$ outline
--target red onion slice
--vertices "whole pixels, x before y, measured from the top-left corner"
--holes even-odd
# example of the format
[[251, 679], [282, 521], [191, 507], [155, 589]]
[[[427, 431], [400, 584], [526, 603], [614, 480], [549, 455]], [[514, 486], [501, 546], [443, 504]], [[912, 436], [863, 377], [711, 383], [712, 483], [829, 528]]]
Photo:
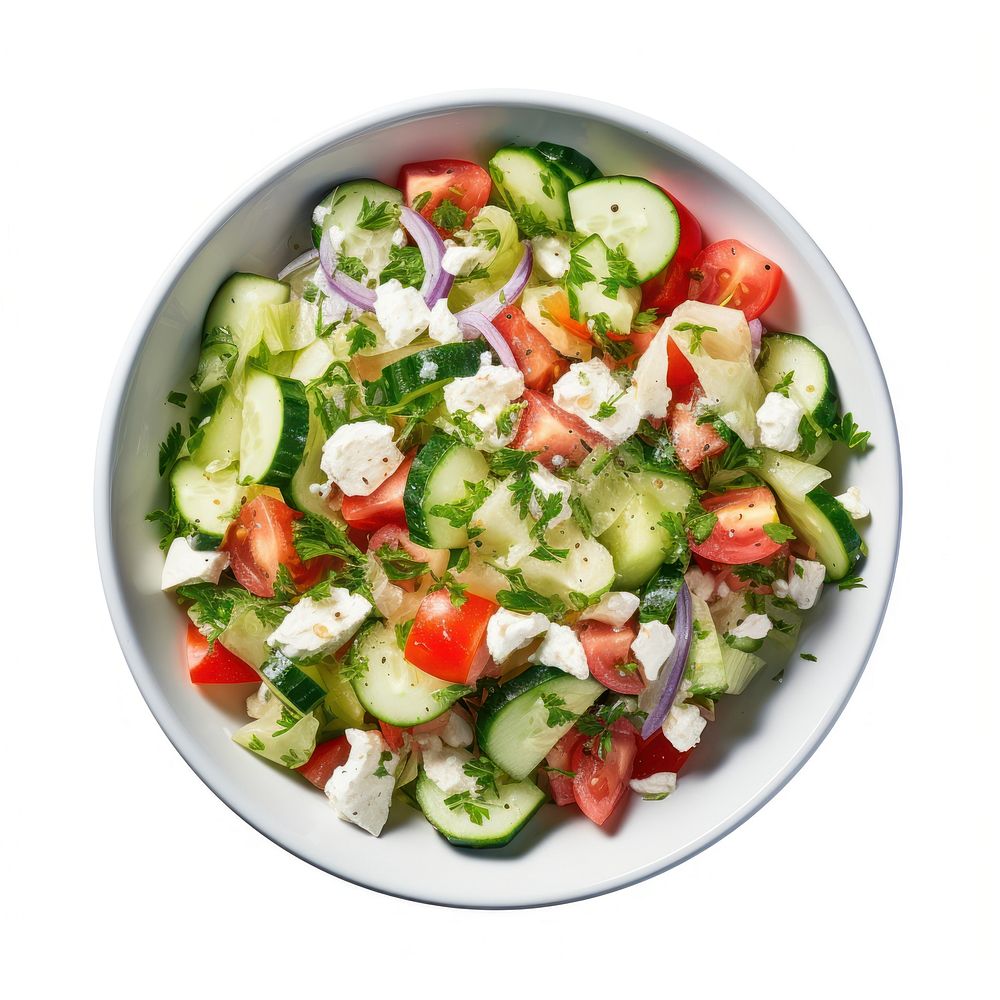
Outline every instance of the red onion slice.
[[311, 249], [292, 260], [277, 274], [277, 281], [283, 281], [288, 275], [314, 261], [318, 260], [319, 252], [315, 249]]
[[475, 307], [471, 307], [456, 314], [456, 318], [467, 340], [482, 336], [494, 350], [503, 364], [519, 371], [519, 367], [509, 345], [492, 321]]
[[761, 351], [762, 336], [766, 332], [760, 319], [757, 318], [752, 320], [748, 324], [751, 335], [752, 350], [751, 359], [755, 363]]
[[319, 245], [319, 261], [326, 276], [336, 293], [350, 304], [366, 312], [374, 312], [375, 292], [338, 269], [338, 261], [334, 253], [328, 231], [324, 231]]
[[533, 264], [533, 255], [529, 241], [521, 241], [525, 252], [510, 278], [499, 291], [479, 302], [474, 303], [467, 311], [475, 310], [481, 313], [491, 320], [503, 310], [506, 305], [514, 303], [524, 290], [530, 276]]
[[682, 583], [677, 598], [674, 631], [676, 641], [673, 651], [654, 682], [642, 694], [639, 701], [640, 707], [649, 712], [641, 730], [642, 739], [647, 739], [661, 727], [674, 701], [685, 670], [692, 641], [693, 628], [691, 595], [686, 583]]
[[425, 275], [420, 291], [429, 306], [433, 306], [438, 300], [447, 296], [450, 292], [454, 277], [443, 269], [442, 264], [445, 251], [445, 245], [435, 228], [423, 216], [406, 206], [402, 206], [400, 216], [401, 223], [413, 239], [421, 253], [425, 270]]

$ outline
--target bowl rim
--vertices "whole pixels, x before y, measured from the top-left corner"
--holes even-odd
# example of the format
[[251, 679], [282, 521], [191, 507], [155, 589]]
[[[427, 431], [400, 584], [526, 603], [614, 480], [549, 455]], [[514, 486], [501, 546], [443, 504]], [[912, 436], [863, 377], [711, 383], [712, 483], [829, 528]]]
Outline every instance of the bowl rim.
[[[739, 827], [775, 796], [795, 776], [828, 735], [855, 690], [881, 630], [897, 567], [902, 523], [902, 470], [897, 423], [885, 375], [868, 329], [840, 277], [809, 234], [787, 210], [756, 181], [720, 154], [667, 124], [620, 106], [577, 95], [528, 89], [483, 89], [421, 95], [357, 116], [316, 135], [264, 167], [215, 210], [175, 256], [144, 303], [123, 346], [110, 383], [98, 434], [94, 489], [95, 534], [101, 582], [117, 639], [139, 691], [165, 736], [192, 770], [233, 812], [275, 844], [317, 868], [353, 884], [399, 898], [444, 906], [477, 909], [517, 909], [560, 904], [591, 898], [641, 882], [690, 859]], [[290, 846], [266, 815], [253, 817], [234, 803], [211, 755], [199, 743], [181, 746], [174, 734], [183, 728], [142, 652], [140, 637], [127, 612], [124, 585], [113, 546], [112, 489], [118, 432], [126, 391], [142, 349], [164, 304], [187, 267], [244, 204], [328, 147], [415, 118], [443, 112], [498, 106], [567, 113], [644, 135], [716, 173], [774, 221], [788, 235], [845, 313], [853, 316], [870, 349], [877, 385], [892, 430], [891, 441], [880, 441], [880, 456], [895, 463], [895, 513], [886, 510], [884, 525], [893, 532], [893, 548], [878, 615], [866, 649], [856, 669], [798, 753], [734, 813], [672, 855], [596, 883], [584, 884], [572, 895], [554, 896], [539, 887], [525, 889], [523, 901], [498, 902], [454, 895], [447, 898], [375, 884], [337, 870], [307, 849]]]

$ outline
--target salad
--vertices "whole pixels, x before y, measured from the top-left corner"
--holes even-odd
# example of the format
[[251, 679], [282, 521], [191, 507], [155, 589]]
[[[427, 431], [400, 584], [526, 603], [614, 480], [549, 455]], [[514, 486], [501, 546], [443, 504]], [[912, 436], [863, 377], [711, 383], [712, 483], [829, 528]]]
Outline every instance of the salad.
[[312, 248], [272, 277], [237, 272], [224, 282], [207, 308], [197, 369], [166, 403], [185, 410], [159, 449], [159, 473], [169, 484], [169, 503], [147, 516], [162, 529], [163, 585], [187, 611], [186, 665], [193, 684], [253, 684], [236, 744], [324, 790], [337, 816], [378, 836], [395, 802], [408, 802], [454, 845], [492, 847], [509, 843], [548, 798], [603, 825], [628, 797], [665, 800], [727, 698], [743, 692], [772, 656], [794, 651], [801, 620], [828, 583], [847, 589], [864, 585], [854, 570], [865, 549], [854, 522], [869, 514], [856, 488], [833, 496], [822, 461], [835, 446], [867, 450], [869, 436], [840, 408], [833, 374], [824, 351], [800, 333], [768, 332], [761, 320], [783, 283], [780, 265], [735, 238], [706, 243], [696, 217], [659, 183], [633, 176], [607, 176], [575, 149], [542, 142], [499, 149], [485, 166], [448, 158], [402, 166], [395, 187], [368, 178], [340, 183], [312, 210]]

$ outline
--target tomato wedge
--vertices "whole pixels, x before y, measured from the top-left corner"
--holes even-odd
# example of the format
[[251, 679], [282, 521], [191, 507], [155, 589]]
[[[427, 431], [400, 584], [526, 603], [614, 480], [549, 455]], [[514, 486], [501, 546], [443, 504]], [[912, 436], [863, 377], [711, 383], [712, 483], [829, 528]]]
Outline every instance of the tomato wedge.
[[489, 661], [489, 652], [485, 642], [487, 622], [500, 605], [475, 595], [467, 594], [461, 606], [456, 606], [447, 590], [439, 590], [427, 594], [421, 602], [411, 628], [404, 651], [405, 658], [415, 666], [440, 679], [459, 684], [475, 683]]
[[611, 444], [604, 437], [592, 429], [580, 419], [557, 406], [550, 397], [535, 390], [526, 390], [522, 398], [529, 405], [521, 414], [516, 434], [509, 447], [525, 451], [538, 451], [537, 461], [551, 468], [566, 464], [579, 465], [594, 447]]
[[721, 495], [702, 499], [701, 504], [706, 511], [714, 512], [718, 519], [711, 534], [702, 544], [691, 544], [691, 551], [708, 560], [727, 565], [736, 565], [762, 561], [776, 554], [783, 547], [764, 532], [764, 524], [779, 523], [775, 497], [766, 486], [731, 490]]
[[[589, 670], [593, 677], [605, 687], [617, 693], [637, 695], [646, 687], [631, 652], [631, 645], [638, 632], [629, 624], [619, 627], [596, 621], [588, 621], [577, 634], [586, 654]], [[631, 664], [631, 670], [621, 669], [623, 664]]]
[[700, 382], [693, 366], [673, 338], [667, 336], [667, 383], [672, 393], [671, 401], [676, 404], [690, 403], [693, 394], [700, 386]]
[[695, 397], [691, 397], [691, 402], [672, 403], [668, 413], [668, 421], [672, 440], [678, 457], [687, 470], [692, 471], [700, 467], [704, 460], [726, 451], [727, 444], [710, 423], [699, 424], [695, 415], [693, 403]]
[[550, 388], [552, 384], [568, 370], [569, 364], [552, 346], [546, 337], [533, 326], [518, 306], [508, 306], [494, 318], [493, 323], [507, 342], [523, 375], [526, 388], [545, 391]]
[[292, 524], [303, 516], [279, 500], [268, 495], [260, 495], [245, 505], [238, 516], [228, 528], [222, 548], [229, 553], [231, 570], [239, 583], [256, 596], [269, 597], [274, 595], [274, 583], [279, 565], [285, 565], [295, 582], [301, 586], [313, 583], [327, 563], [319, 564], [316, 559], [304, 564], [295, 550]]
[[343, 517], [350, 527], [364, 531], [374, 531], [386, 524], [406, 525], [403, 498], [406, 481], [413, 458], [411, 454], [406, 458], [393, 475], [386, 480], [369, 496], [344, 497], [341, 510]]
[[679, 244], [671, 261], [661, 273], [642, 285], [642, 309], [656, 309], [660, 317], [669, 316], [677, 306], [689, 298], [690, 270], [692, 265], [702, 248], [702, 230], [695, 216], [669, 192], [663, 189], [676, 207], [680, 225]]
[[336, 768], [342, 766], [348, 759], [350, 755], [350, 745], [345, 734], [318, 744], [307, 762], [295, 769], [319, 789], [323, 790]]
[[253, 667], [222, 646], [217, 640], [210, 650], [208, 641], [191, 621], [189, 620], [186, 639], [186, 657], [191, 682], [197, 684], [215, 684], [260, 683], [260, 677]]
[[557, 771], [546, 771], [553, 800], [558, 806], [569, 805], [575, 801], [572, 777], [557, 772], [560, 771], [571, 772], [573, 752], [576, 746], [585, 737], [577, 730], [573, 728], [563, 735], [546, 757], [546, 764]]
[[455, 159], [438, 159], [407, 164], [401, 168], [397, 187], [402, 191], [405, 202], [434, 224], [442, 236], [450, 236], [457, 229], [468, 228], [489, 199], [492, 183], [488, 172], [476, 163]]
[[381, 732], [386, 743], [392, 751], [397, 752], [402, 748], [404, 742], [403, 737], [407, 730], [382, 721], [378, 719], [378, 724]]
[[740, 241], [729, 239], [714, 243], [702, 250], [691, 265], [688, 298], [742, 310], [748, 321], [758, 317], [774, 302], [782, 281], [782, 270], [776, 263]]
[[572, 753], [573, 787], [576, 801], [585, 815], [599, 826], [605, 823], [624, 796], [631, 778], [637, 743], [637, 735], [632, 725], [621, 718], [611, 726], [612, 741], [609, 751], [603, 760], [599, 757], [594, 739], [584, 739], [577, 744]]
[[666, 772], [678, 773], [693, 751], [691, 750], [681, 752], [675, 749], [660, 729], [639, 743], [633, 768], [632, 778], [643, 779], [655, 774]]

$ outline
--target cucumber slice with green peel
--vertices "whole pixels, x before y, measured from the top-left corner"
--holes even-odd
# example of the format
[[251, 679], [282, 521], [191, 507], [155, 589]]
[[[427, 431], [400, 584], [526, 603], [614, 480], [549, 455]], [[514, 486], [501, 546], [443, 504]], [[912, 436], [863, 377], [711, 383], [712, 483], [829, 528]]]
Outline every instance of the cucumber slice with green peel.
[[636, 590], [648, 581], [665, 560], [664, 550], [669, 540], [668, 530], [659, 523], [664, 512], [680, 513], [686, 509], [695, 494], [692, 484], [685, 477], [659, 473], [631, 473], [629, 479], [635, 489], [635, 495], [618, 519], [598, 539], [612, 555], [616, 572], [615, 586], [619, 589]]
[[171, 486], [174, 506], [195, 533], [194, 547], [201, 549], [217, 548], [221, 544], [227, 528], [246, 497], [246, 492], [238, 481], [235, 469], [228, 469], [210, 474], [190, 459], [181, 459], [174, 467], [171, 473]]
[[799, 335], [787, 334], [769, 334], [762, 339], [761, 353], [757, 363], [758, 373], [765, 391], [769, 392], [787, 376], [794, 375], [787, 386], [789, 396], [822, 427], [827, 427], [836, 421], [839, 403], [833, 373], [826, 354], [808, 339]]
[[204, 321], [203, 334], [207, 339], [216, 328], [227, 328], [239, 344], [238, 336], [253, 320], [254, 313], [263, 306], [284, 304], [289, 301], [291, 292], [289, 285], [266, 276], [237, 272], [223, 282], [210, 303]]
[[419, 351], [386, 366], [379, 379], [365, 384], [365, 396], [368, 405], [392, 406], [404, 404], [458, 377], [468, 377], [478, 372], [484, 347], [483, 341], [478, 340], [437, 346]]
[[670, 199], [660, 188], [643, 178], [616, 176], [593, 179], [572, 188], [568, 196], [574, 228], [582, 234], [598, 234], [608, 247], [615, 249], [622, 245], [626, 256], [637, 269], [639, 283], [648, 280], [663, 270], [671, 261], [679, 245], [680, 227], [677, 211]]
[[570, 147], [547, 142], [540, 142], [534, 147], [545, 159], [558, 166], [574, 186], [601, 176], [601, 172], [591, 160], [578, 151]]
[[707, 603], [696, 595], [691, 594], [694, 637], [688, 659], [685, 674], [691, 685], [691, 694], [697, 697], [717, 698], [727, 691], [727, 680], [724, 668], [721, 642]]
[[296, 380], [280, 377], [258, 369], [249, 369], [244, 388], [240, 453], [240, 482], [284, 486], [293, 475], [301, 461], [309, 427], [309, 406], [302, 383]]
[[327, 691], [320, 683], [292, 661], [279, 650], [274, 649], [259, 669], [262, 676], [269, 689], [288, 707], [303, 715], [309, 712], [325, 699]]
[[322, 453], [327, 437], [319, 418], [311, 412], [309, 418], [309, 431], [301, 460], [290, 480], [285, 495], [292, 506], [304, 513], [312, 513], [335, 521], [333, 510], [324, 498], [310, 490], [310, 485], [327, 482], [327, 477], [321, 468]]
[[571, 185], [566, 175], [553, 169], [552, 163], [535, 148], [510, 146], [499, 149], [489, 161], [488, 169], [497, 191], [509, 209], [520, 230], [528, 237], [571, 231], [572, 227], [568, 195]]
[[582, 322], [592, 319], [596, 325], [599, 321], [610, 330], [625, 333], [629, 333], [641, 299], [641, 289], [633, 286], [623, 286], [616, 288], [614, 297], [607, 296], [604, 281], [612, 276], [612, 259], [607, 246], [600, 236], [592, 235], [573, 248], [571, 254], [571, 265], [564, 281], [572, 317]]
[[[482, 706], [476, 721], [476, 733], [480, 749], [503, 770], [518, 781], [527, 778], [558, 741], [605, 690], [593, 677], [582, 681], [552, 666], [535, 665], [494, 691]], [[569, 719], [549, 726], [550, 712], [553, 708], [570, 715]]]
[[489, 796], [475, 803], [479, 808], [476, 812], [478, 822], [473, 821], [468, 811], [460, 803], [453, 809], [447, 804], [448, 796], [421, 769], [415, 791], [417, 802], [429, 822], [453, 845], [474, 848], [494, 848], [506, 846], [528, 822], [545, 800], [545, 795], [533, 782], [523, 781], [498, 785], [499, 797]]
[[[346, 234], [340, 251], [346, 256], [358, 258], [367, 268], [366, 281], [377, 277], [387, 262], [392, 244], [392, 238], [398, 226], [398, 210], [402, 203], [402, 196], [399, 191], [375, 180], [363, 179], [342, 183], [335, 188], [317, 205], [316, 214], [322, 216], [321, 224], [313, 224], [312, 235], [314, 246], [319, 247], [323, 232], [335, 225]], [[366, 202], [369, 212], [364, 217]]]
[[194, 439], [198, 442], [192, 453], [193, 460], [200, 466], [210, 472], [216, 472], [236, 464], [239, 460], [243, 404], [229, 388], [219, 394], [214, 411], [206, 424], [197, 431]]
[[433, 506], [452, 503], [466, 496], [466, 482], [475, 484], [485, 480], [489, 473], [489, 465], [480, 453], [443, 433], [432, 437], [417, 454], [410, 468], [404, 490], [404, 510], [411, 539], [418, 544], [430, 548], [464, 548], [469, 542], [467, 527], [454, 527], [446, 518], [431, 514]]
[[368, 666], [350, 680], [355, 693], [363, 707], [379, 720], [400, 727], [407, 727], [431, 721], [447, 711], [456, 700], [470, 692], [468, 687], [438, 679], [409, 663], [398, 646], [394, 629], [378, 623], [368, 630], [358, 641], [357, 657]]

